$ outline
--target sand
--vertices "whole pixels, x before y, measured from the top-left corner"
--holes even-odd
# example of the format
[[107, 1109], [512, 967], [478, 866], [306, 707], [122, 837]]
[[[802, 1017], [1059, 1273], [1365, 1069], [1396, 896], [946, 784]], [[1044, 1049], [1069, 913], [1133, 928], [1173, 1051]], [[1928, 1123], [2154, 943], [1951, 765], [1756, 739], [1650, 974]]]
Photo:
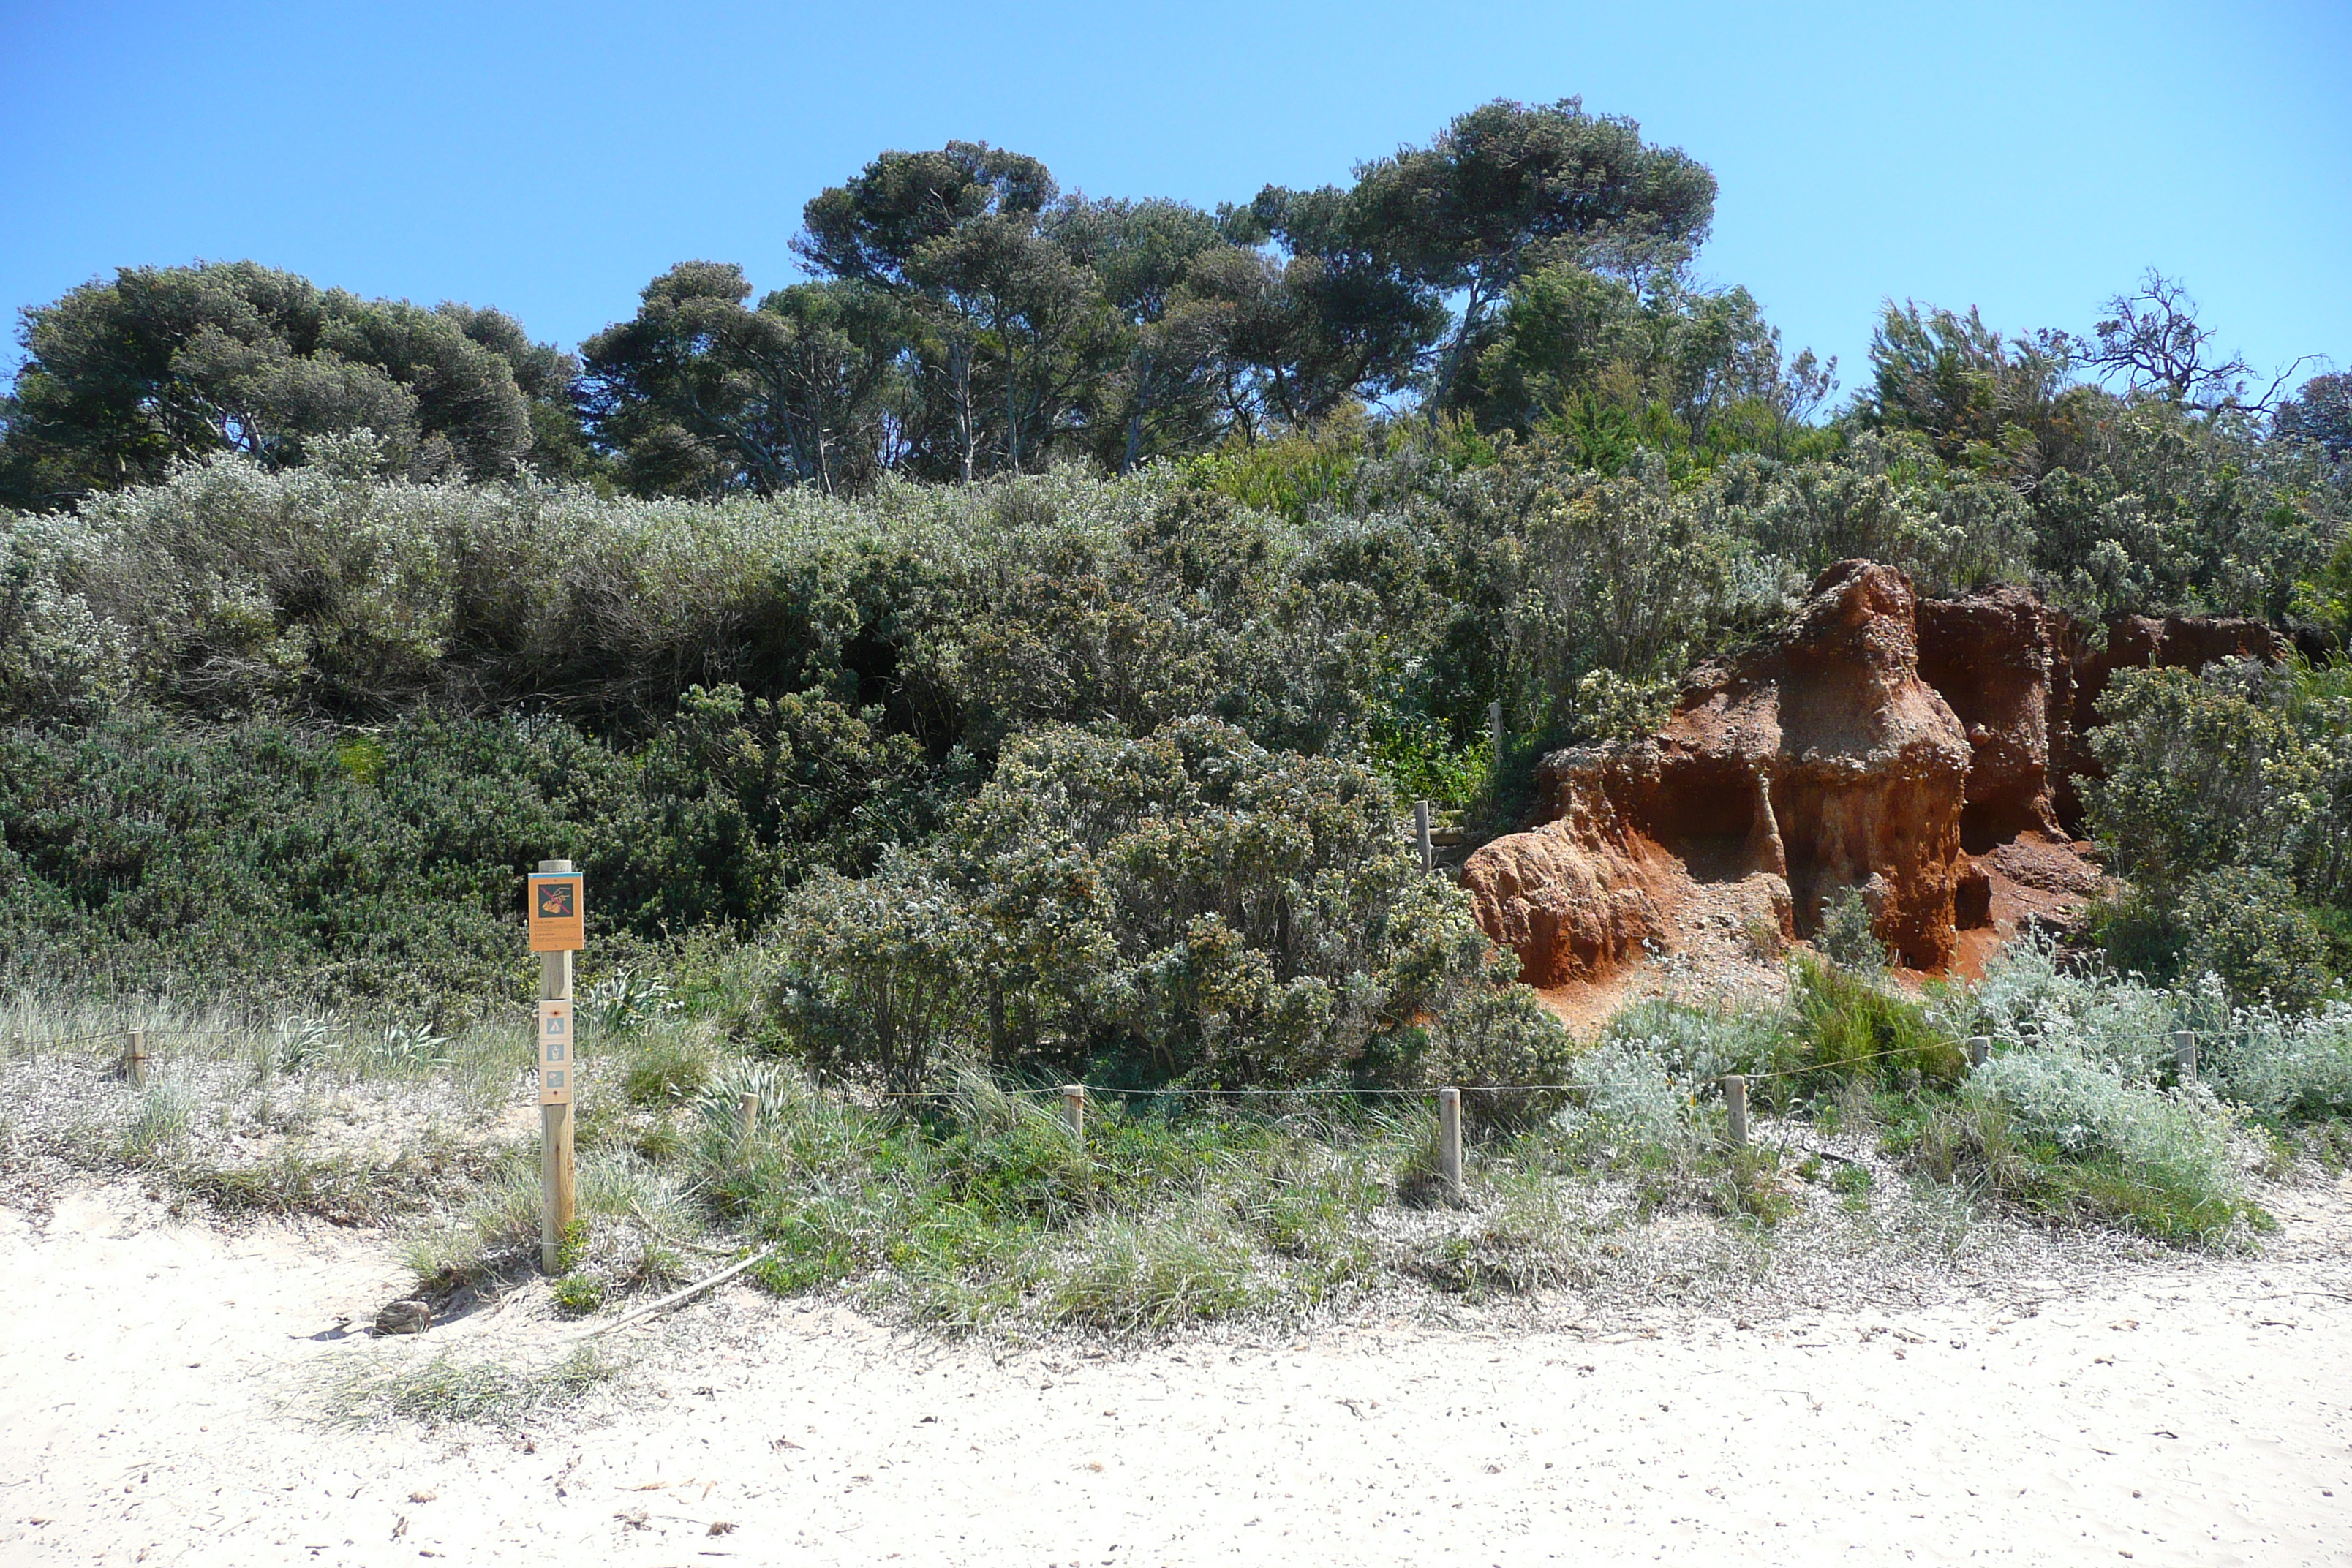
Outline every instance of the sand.
[[963, 1563], [967, 1564], [1723, 1563], [2352, 1563], [2352, 1184], [2316, 1184], [2264, 1194], [2284, 1228], [2255, 1259], [2168, 1258], [2079, 1279], [1981, 1279], [1919, 1306], [1751, 1321], [1692, 1314], [1582, 1326], [1573, 1295], [1547, 1302], [1548, 1328], [1357, 1321], [1274, 1342], [1192, 1338], [1147, 1348], [1006, 1345], [890, 1332], [846, 1310], [729, 1288], [628, 1339], [635, 1365], [607, 1396], [516, 1429], [326, 1431], [316, 1421], [320, 1376], [352, 1357], [536, 1352], [578, 1331], [515, 1303], [395, 1342], [361, 1331], [404, 1280], [383, 1237], [308, 1226], [176, 1224], [128, 1189], [70, 1189], [48, 1211], [1, 1211], [0, 1563]]

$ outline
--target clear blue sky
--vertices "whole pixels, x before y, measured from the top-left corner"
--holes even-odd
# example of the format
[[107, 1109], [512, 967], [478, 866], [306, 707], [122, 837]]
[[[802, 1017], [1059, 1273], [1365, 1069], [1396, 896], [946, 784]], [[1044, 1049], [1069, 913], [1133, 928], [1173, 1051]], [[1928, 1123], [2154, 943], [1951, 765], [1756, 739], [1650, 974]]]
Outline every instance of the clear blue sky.
[[803, 201], [884, 149], [980, 138], [1042, 157], [1066, 186], [1096, 195], [1244, 200], [1262, 184], [1344, 181], [1352, 162], [1426, 139], [1452, 115], [1488, 99], [1580, 96], [1710, 164], [1722, 187], [1705, 275], [1751, 288], [1790, 344], [1837, 353], [1851, 389], [1882, 298], [1979, 306], [1999, 328], [2087, 327], [2099, 302], [2153, 264], [2186, 280], [2226, 342], [2266, 366], [2311, 352], [2352, 363], [2352, 5], [2315, 3], [2004, 5], [1706, 5], [1151, 3], [593, 4], [0, 3], [0, 305], [36, 303], [121, 265], [247, 257], [368, 294], [496, 304], [566, 346], [631, 311], [637, 289], [680, 258], [737, 260], [763, 289], [796, 276], [787, 247]]

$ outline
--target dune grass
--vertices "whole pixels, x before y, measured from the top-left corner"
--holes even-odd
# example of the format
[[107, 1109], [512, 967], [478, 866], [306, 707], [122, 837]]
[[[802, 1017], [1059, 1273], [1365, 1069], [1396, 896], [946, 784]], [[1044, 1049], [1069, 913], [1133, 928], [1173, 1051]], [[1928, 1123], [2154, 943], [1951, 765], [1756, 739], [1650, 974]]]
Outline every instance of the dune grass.
[[[963, 1068], [926, 1096], [877, 1100], [816, 1083], [796, 1063], [751, 1055], [707, 1012], [656, 1008], [584, 1040], [578, 1219], [564, 1240], [555, 1300], [574, 1316], [618, 1310], [756, 1248], [769, 1254], [750, 1277], [777, 1293], [830, 1292], [887, 1317], [956, 1331], [1003, 1324], [1144, 1335], [1235, 1315], [1290, 1321], [1384, 1291], [1421, 1289], [1480, 1299], [1587, 1281], [1630, 1229], [1675, 1214], [1706, 1217], [1769, 1247], [1774, 1228], [1813, 1215], [1878, 1224], [1913, 1183], [2049, 1222], [2102, 1226], [2185, 1247], [2242, 1247], [2267, 1222], [2247, 1188], [2252, 1113], [2166, 1080], [2155, 1058], [2102, 1042], [2088, 1017], [2144, 1021], [2144, 1005], [2094, 1006], [2047, 973], [1916, 998], [1866, 975], [1801, 963], [1784, 1008], [1721, 1011], [1668, 999], [1630, 1007], [1570, 1064], [1576, 1088], [1554, 1115], [1474, 1131], [1466, 1199], [1455, 1205], [1437, 1184], [1433, 1096], [1096, 1094], [1075, 1138], [1054, 1094]], [[0, 1131], [13, 1159], [35, 1152], [82, 1167], [136, 1170], [215, 1209], [396, 1225], [419, 1293], [506, 1288], [538, 1272], [536, 1131], [520, 1027], [495, 1017], [449, 1035], [312, 1018], [236, 1026], [219, 1015], [150, 1005], [159, 1053], [141, 1087], [92, 1060], [11, 1061]], [[1727, 1147], [1717, 1079], [1731, 1069], [1753, 1074], [1755, 1113], [1777, 1130], [1746, 1150]], [[1776, 1146], [1859, 1133], [1876, 1152], [1871, 1168]], [[1992, 1066], [1968, 1075], [1956, 1034], [1999, 1028]], [[2268, 1149], [2341, 1147], [2326, 1121], [2271, 1135]], [[85, 1019], [39, 1016], [47, 1039]], [[444, 1368], [417, 1384], [446, 1387], [467, 1381]]]
[[318, 1403], [319, 1418], [329, 1427], [354, 1431], [403, 1420], [430, 1426], [462, 1425], [509, 1426], [575, 1404], [614, 1377], [622, 1367], [609, 1351], [593, 1342], [578, 1345], [551, 1362], [524, 1363], [488, 1357], [473, 1358], [446, 1351], [425, 1352], [415, 1346], [381, 1347], [367, 1355], [339, 1360], [324, 1377]]

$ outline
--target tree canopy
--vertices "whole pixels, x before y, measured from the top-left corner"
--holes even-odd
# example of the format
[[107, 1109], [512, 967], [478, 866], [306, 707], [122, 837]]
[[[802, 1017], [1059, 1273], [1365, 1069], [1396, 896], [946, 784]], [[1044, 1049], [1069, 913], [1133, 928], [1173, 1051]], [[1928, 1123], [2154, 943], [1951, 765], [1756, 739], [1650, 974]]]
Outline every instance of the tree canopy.
[[573, 363], [555, 348], [531, 343], [520, 324], [499, 311], [447, 303], [429, 310], [404, 301], [367, 300], [247, 261], [121, 269], [110, 282], [93, 282], [23, 313], [26, 361], [5, 405], [5, 441], [0, 444], [0, 494], [21, 504], [52, 503], [91, 490], [160, 480], [175, 461], [216, 451], [237, 451], [272, 467], [300, 463], [315, 438], [364, 427], [378, 438], [385, 468], [411, 478], [499, 478], [524, 460], [565, 472], [579, 461], [576, 430], [566, 416]]
[[[2336, 465], [2352, 447], [2343, 376], [2322, 373], [2290, 397], [2257, 387], [2242, 356], [2224, 353], [2181, 283], [2155, 270], [2107, 302], [2088, 331], [1996, 331], [1972, 309], [1888, 304], [1859, 392], [1825, 420], [1838, 366], [1785, 343], [1750, 291], [1702, 280], [1695, 261], [1714, 220], [1715, 175], [1689, 154], [1572, 99], [1484, 103], [1339, 182], [1215, 205], [1067, 192], [1038, 157], [973, 140], [883, 153], [805, 203], [792, 250], [805, 275], [760, 284], [736, 261], [686, 259], [645, 284], [633, 313], [583, 341], [576, 361], [495, 309], [365, 299], [248, 261], [128, 268], [23, 312], [24, 363], [0, 407], [0, 503], [37, 509], [163, 479], [178, 462], [229, 452], [282, 469], [328, 451], [405, 479], [505, 478], [518, 467], [646, 497], [867, 493], [886, 477], [965, 482], [1079, 461], [1118, 474], [1156, 459], [1198, 460], [1363, 420], [1395, 439], [1405, 416], [1484, 442], [1540, 442], [1601, 473], [1623, 473], [1650, 453], [1684, 473], [1745, 453], [1787, 461], [1835, 451], [1865, 432], [1922, 441], [1939, 461], [2004, 483], [2074, 534], [2105, 539], [2205, 503], [2165, 482], [2140, 509], [2089, 515], [2160, 425], [2189, 441], [2228, 425]], [[2193, 578], [2185, 542], [2170, 552], [2137, 546], [2095, 571], [2062, 549], [2078, 592], [2111, 601]]]

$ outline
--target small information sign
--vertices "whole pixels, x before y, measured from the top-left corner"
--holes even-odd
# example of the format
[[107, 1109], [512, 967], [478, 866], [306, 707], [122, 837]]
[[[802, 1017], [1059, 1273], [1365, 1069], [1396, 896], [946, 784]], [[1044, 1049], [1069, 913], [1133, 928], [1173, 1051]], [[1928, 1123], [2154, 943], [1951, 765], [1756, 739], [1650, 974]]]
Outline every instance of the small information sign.
[[529, 878], [529, 919], [530, 951], [537, 952], [577, 951], [584, 946], [584, 901], [583, 875], [575, 873], [532, 873]]
[[541, 1104], [572, 1104], [576, 1068], [572, 1005], [569, 1000], [544, 1000], [539, 1001], [537, 1031]]

